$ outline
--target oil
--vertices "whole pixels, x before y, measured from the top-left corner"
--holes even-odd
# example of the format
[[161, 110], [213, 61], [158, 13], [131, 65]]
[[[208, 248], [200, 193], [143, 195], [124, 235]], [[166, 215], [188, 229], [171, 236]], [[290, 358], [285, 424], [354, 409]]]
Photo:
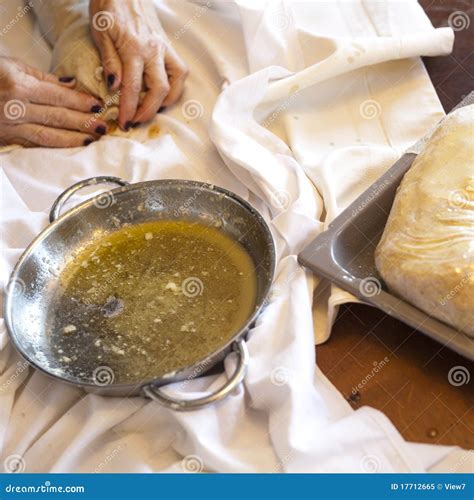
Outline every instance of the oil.
[[193, 222], [160, 220], [122, 228], [99, 238], [98, 242], [89, 244], [62, 272], [56, 306], [50, 326], [51, 344], [61, 368], [72, 377], [85, 378], [97, 383], [127, 383], [158, 377], [194, 364], [228, 342], [245, 323], [255, 309], [257, 285], [255, 266], [250, 256], [242, 245], [218, 229]]

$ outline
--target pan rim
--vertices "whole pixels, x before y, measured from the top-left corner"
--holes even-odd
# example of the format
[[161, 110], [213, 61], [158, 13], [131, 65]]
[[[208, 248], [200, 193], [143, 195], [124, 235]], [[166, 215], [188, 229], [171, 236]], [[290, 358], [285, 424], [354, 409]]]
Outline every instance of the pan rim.
[[[191, 372], [202, 365], [204, 361], [211, 359], [209, 369], [231, 349], [232, 344], [246, 335], [261, 312], [266, 303], [274, 278], [276, 270], [276, 246], [270, 227], [258, 210], [236, 193], [211, 183], [185, 179], [157, 179], [133, 183], [112, 189], [107, 192], [119, 197], [124, 194], [153, 185], [167, 185], [175, 188], [182, 187], [203, 189], [210, 193], [217, 195], [223, 194], [240, 205], [251, 214], [264, 232], [269, 253], [270, 263], [269, 275], [260, 300], [243, 326], [223, 345], [192, 364], [182, 368], [178, 368], [159, 377], [134, 381], [126, 383], [112, 383], [105, 385], [101, 385], [78, 379], [72, 380], [51, 372], [28, 355], [19, 344], [12, 322], [12, 312], [13, 298], [12, 294], [5, 293], [3, 312], [7, 333], [17, 352], [34, 368], [57, 380], [70, 385], [87, 389], [103, 390], [109, 388], [114, 391], [122, 389], [131, 391], [135, 388], [150, 385], [159, 386], [188, 379], [194, 379], [208, 371], [204, 370], [194, 377], [186, 376], [186, 373]], [[7, 285], [17, 279], [23, 264], [34, 252], [38, 245], [60, 225], [75, 215], [94, 204], [94, 195], [92, 197], [69, 209], [48, 225], [35, 237], [25, 249], [17, 261], [10, 275]]]

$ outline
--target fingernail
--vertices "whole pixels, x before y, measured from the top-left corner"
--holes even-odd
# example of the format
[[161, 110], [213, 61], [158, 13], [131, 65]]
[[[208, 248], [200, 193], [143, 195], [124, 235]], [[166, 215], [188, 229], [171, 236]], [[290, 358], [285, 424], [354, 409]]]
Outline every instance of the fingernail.
[[115, 75], [113, 74], [109, 74], [107, 77], [107, 81], [108, 87], [112, 87], [115, 81]]
[[67, 83], [71, 82], [76, 78], [68, 76], [62, 76], [64, 77], [60, 77], [59, 80], [60, 82]]
[[93, 139], [91, 138], [86, 138], [84, 141], [84, 146], [87, 146], [93, 142]]
[[164, 106], [162, 106], [158, 109], [157, 113], [161, 112], [166, 110], [166, 107]]
[[124, 126], [124, 128], [127, 132], [133, 125], [133, 122], [131, 121], [127, 121]]
[[132, 128], [136, 128], [137, 127], [142, 123], [138, 121], [136, 122], [134, 122], [132, 126]]
[[100, 135], [104, 135], [106, 132], [106, 127], [104, 126], [97, 126], [95, 129], [96, 133], [98, 133]]
[[101, 110], [101, 106], [99, 105], [93, 105], [90, 110], [93, 113], [99, 113]]

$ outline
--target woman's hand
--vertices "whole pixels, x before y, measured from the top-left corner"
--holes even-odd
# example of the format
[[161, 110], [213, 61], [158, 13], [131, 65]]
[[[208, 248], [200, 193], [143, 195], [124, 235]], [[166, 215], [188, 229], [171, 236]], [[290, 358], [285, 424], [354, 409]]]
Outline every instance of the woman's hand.
[[94, 114], [100, 112], [101, 104], [96, 98], [84, 93], [73, 90], [74, 78], [59, 78], [54, 75], [45, 73], [11, 58], [0, 57], [0, 143], [4, 145], [17, 144], [27, 146], [72, 147], [87, 145], [106, 132], [106, 123]]
[[[188, 71], [186, 66], [174, 50], [166, 37], [155, 10], [154, 2], [145, 0], [90, 0], [90, 12], [92, 36], [100, 52], [105, 74], [109, 88], [114, 91], [120, 88], [119, 126], [126, 130], [138, 123], [152, 119], [161, 107], [171, 105], [180, 97]], [[142, 87], [146, 93], [141, 103], [139, 99]]]

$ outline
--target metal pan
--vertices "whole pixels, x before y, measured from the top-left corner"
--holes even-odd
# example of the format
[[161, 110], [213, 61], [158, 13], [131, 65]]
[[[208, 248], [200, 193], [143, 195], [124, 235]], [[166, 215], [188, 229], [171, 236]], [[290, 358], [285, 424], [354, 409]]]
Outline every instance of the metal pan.
[[[244, 338], [263, 307], [272, 283], [275, 266], [275, 248], [271, 232], [260, 214], [248, 203], [233, 193], [215, 186], [199, 182], [180, 180], [160, 180], [130, 184], [118, 178], [103, 176], [78, 182], [61, 194], [52, 207], [50, 215], [51, 224], [44, 229], [25, 251], [14, 268], [8, 285], [4, 309], [4, 316], [10, 337], [20, 354], [35, 368], [60, 381], [81, 387], [89, 392], [113, 396], [130, 396], [143, 395], [175, 410], [195, 409], [223, 398], [241, 383], [245, 375], [248, 357]], [[100, 242], [101, 237], [122, 227], [160, 219], [197, 221], [203, 224], [218, 225], [222, 231], [241, 243], [251, 256], [257, 270], [257, 298], [255, 308], [242, 328], [232, 334], [230, 339], [192, 366], [178, 366], [171, 372], [150, 380], [133, 380], [115, 384], [105, 373], [98, 380], [89, 373], [79, 376], [64, 370], [52, 348], [47, 329], [52, 315], [62, 315], [64, 311], [58, 310], [55, 298], [61, 274], [76, 253], [92, 241]], [[161, 389], [165, 384], [194, 378], [208, 370], [233, 350], [238, 354], [237, 370], [221, 388], [199, 399], [175, 398], [168, 395]], [[101, 183], [113, 183], [120, 187], [94, 197], [60, 215], [65, 202], [79, 189]]]
[[[379, 179], [361, 195], [330, 224], [327, 230], [315, 238], [298, 256], [299, 262], [320, 276], [327, 279], [356, 296], [364, 302], [379, 308], [388, 314], [402, 321], [469, 359], [474, 361], [474, 341], [465, 334], [438, 320], [389, 292], [378, 272], [375, 265], [374, 253], [384, 229], [395, 197], [396, 191], [403, 177], [424, 145], [425, 138], [411, 148], [412, 152], [406, 153]], [[472, 94], [454, 109], [472, 103]]]

